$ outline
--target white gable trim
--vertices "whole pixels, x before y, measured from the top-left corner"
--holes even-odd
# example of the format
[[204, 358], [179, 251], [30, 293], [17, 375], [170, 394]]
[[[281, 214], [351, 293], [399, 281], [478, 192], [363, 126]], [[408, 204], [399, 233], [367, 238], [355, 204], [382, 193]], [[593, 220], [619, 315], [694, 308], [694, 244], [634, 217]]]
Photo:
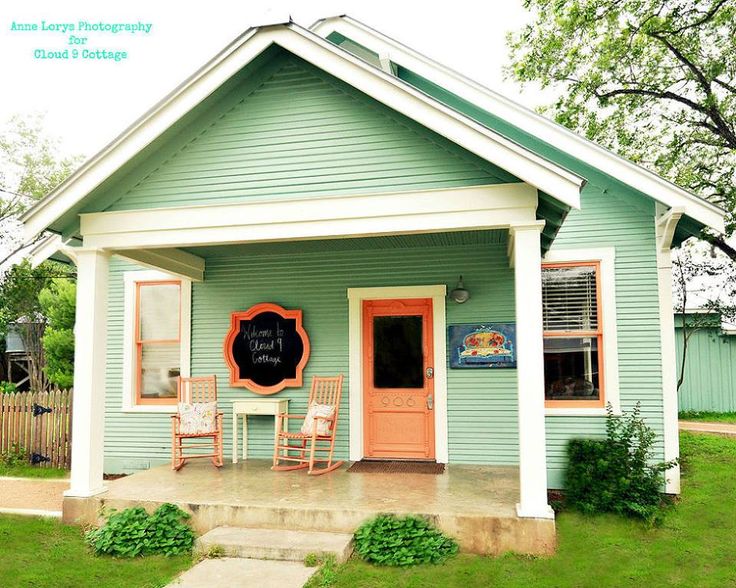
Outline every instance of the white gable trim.
[[581, 160], [590, 165], [607, 173], [669, 207], [683, 207], [686, 215], [719, 232], [724, 232], [724, 210], [647, 170], [580, 136], [566, 128], [471, 80], [346, 15], [319, 20], [310, 29], [324, 38], [333, 32], [337, 32], [379, 54], [390, 54], [393, 62], [397, 63], [496, 116]]
[[95, 188], [272, 44], [276, 44], [297, 55], [321, 69], [483, 158], [500, 166], [528, 183], [553, 196], [570, 207], [580, 208], [579, 195], [585, 180], [533, 153], [420, 92], [393, 76], [364, 62], [309, 31], [292, 24], [250, 30], [220, 54], [129, 128], [117, 139], [83, 166], [56, 190], [23, 215], [27, 240], [46, 228], [77, 204]]

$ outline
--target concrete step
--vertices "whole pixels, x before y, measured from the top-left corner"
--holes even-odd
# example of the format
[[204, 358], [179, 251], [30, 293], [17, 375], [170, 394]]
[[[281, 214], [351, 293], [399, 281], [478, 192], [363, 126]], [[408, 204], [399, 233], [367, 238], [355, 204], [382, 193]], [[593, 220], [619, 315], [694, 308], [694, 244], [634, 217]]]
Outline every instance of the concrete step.
[[220, 587], [253, 586], [260, 588], [302, 588], [308, 580], [318, 569], [317, 567], [308, 568], [301, 563], [288, 561], [270, 561], [241, 558], [221, 558], [217, 559], [205, 559], [186, 571], [170, 584], [167, 588], [209, 588]]
[[207, 554], [214, 548], [221, 548], [221, 556], [270, 560], [279, 560], [303, 562], [307, 555], [315, 554], [321, 557], [332, 555], [339, 564], [346, 561], [353, 552], [353, 534], [340, 533], [259, 528], [233, 527], [222, 526], [214, 528], [197, 539], [196, 548], [197, 553]]

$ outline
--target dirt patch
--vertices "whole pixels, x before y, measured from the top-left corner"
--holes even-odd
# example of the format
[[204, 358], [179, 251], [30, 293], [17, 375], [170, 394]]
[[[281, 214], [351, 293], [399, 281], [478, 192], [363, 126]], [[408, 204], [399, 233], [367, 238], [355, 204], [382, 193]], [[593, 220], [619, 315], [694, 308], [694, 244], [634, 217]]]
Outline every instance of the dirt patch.
[[22, 479], [0, 478], [0, 508], [25, 509], [57, 511], [62, 511], [63, 492], [69, 488], [69, 480]]

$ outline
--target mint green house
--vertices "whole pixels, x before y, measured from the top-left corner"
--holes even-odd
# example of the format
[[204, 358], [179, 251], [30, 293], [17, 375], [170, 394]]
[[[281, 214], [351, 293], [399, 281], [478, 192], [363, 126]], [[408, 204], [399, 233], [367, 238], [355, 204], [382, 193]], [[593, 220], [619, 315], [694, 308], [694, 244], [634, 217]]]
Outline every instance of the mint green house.
[[[304, 413], [311, 376], [345, 375], [335, 453], [343, 460], [387, 459], [515, 466], [519, 473], [518, 517], [551, 518], [546, 489], [563, 487], [566, 444], [571, 437], [603, 435], [606, 404], [618, 413], [638, 404], [658, 436], [658, 459], [678, 456], [674, 326], [671, 299], [670, 248], [705, 227], [723, 231], [722, 210], [345, 16], [318, 21], [309, 30], [290, 22], [249, 29], [127, 129], [23, 217], [28, 238], [47, 230], [59, 235], [46, 249], [58, 249], [78, 264], [78, 287], [71, 497], [88, 497], [103, 491], [103, 473], [134, 472], [171, 461], [171, 415], [176, 409], [175, 376], [217, 374], [227, 457], [233, 449], [232, 400], [247, 398], [289, 399], [289, 412]], [[232, 385], [223, 347], [232, 314], [265, 302], [301, 312], [311, 348], [301, 383], [265, 395], [262, 390]], [[273, 416], [254, 416], [248, 423], [247, 457], [269, 459], [273, 451]], [[670, 470], [667, 491], [679, 493], [679, 470]]]

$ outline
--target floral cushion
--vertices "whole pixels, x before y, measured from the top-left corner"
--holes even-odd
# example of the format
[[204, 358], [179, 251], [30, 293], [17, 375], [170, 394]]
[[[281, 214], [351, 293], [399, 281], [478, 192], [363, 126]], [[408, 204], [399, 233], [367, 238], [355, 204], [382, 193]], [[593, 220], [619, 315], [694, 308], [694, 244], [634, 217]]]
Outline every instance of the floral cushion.
[[311, 435], [313, 434], [314, 427], [316, 421], [317, 433], [318, 436], [324, 436], [329, 435], [330, 422], [320, 419], [315, 419], [315, 417], [332, 417], [334, 413], [334, 406], [312, 403], [309, 407], [301, 429], [301, 433]]
[[179, 402], [178, 409], [180, 420], [179, 432], [182, 434], [203, 434], [216, 432], [216, 422], [217, 404], [214, 402], [185, 403]]

